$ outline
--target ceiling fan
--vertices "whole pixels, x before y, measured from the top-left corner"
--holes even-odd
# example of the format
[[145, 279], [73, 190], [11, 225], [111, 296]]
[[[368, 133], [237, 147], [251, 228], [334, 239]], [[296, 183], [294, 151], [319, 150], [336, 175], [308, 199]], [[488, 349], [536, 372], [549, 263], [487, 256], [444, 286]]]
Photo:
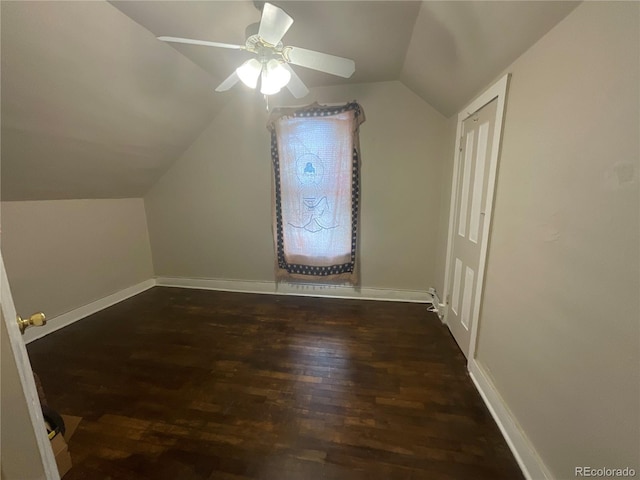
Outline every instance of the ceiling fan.
[[296, 65], [347, 78], [351, 77], [355, 70], [355, 64], [353, 60], [293, 46], [284, 46], [281, 40], [293, 23], [293, 19], [281, 9], [269, 3], [264, 3], [261, 19], [257, 34], [250, 35], [247, 39], [245, 45], [239, 45], [166, 36], [157, 37], [161, 41], [243, 50], [253, 53], [257, 56], [249, 59], [241, 65], [214, 90], [220, 92], [228, 90], [240, 81], [251, 88], [256, 89], [260, 80], [260, 92], [265, 95], [277, 94], [285, 85], [295, 98], [302, 98], [310, 92], [289, 64]]

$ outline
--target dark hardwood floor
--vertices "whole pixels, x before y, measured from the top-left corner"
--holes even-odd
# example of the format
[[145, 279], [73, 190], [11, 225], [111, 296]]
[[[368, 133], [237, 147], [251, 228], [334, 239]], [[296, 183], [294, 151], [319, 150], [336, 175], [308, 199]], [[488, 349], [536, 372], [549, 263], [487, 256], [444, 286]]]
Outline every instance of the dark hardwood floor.
[[284, 480], [349, 479], [384, 480], [407, 479], [518, 479], [523, 477], [502, 436], [466, 372], [465, 361], [446, 328], [420, 304], [258, 295], [157, 287], [27, 345], [33, 368], [39, 374], [50, 406], [61, 413], [83, 417], [69, 445], [74, 466], [64, 480], [148, 479], [159, 480], [244, 479]]

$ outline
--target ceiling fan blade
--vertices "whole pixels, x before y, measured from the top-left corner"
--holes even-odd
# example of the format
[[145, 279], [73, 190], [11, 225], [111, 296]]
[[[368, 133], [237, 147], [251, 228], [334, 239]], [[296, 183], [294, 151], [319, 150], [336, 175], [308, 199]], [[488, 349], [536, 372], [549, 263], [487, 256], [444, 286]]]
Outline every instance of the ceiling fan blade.
[[215, 91], [220, 92], [226, 91], [233, 87], [240, 79], [235, 70], [234, 71], [234, 72], [221, 83], [215, 90]]
[[244, 49], [244, 46], [224, 43], [207, 41], [206, 41], [166, 36], [162, 36], [158, 37], [158, 41], [159, 40], [167, 42], [189, 44], [207, 46], [224, 48], [233, 49]]
[[353, 60], [306, 49], [297, 47], [285, 47], [284, 51], [286, 59], [293, 64], [347, 78], [351, 77], [355, 70], [355, 63]]
[[272, 45], [277, 45], [293, 23], [293, 19], [285, 12], [281, 9], [269, 3], [265, 3], [264, 5], [260, 24], [258, 34], [264, 41]]
[[295, 98], [302, 98], [308, 95], [309, 91], [300, 78], [288, 64], [284, 63], [283, 67], [289, 71], [291, 75], [289, 82], [286, 86]]

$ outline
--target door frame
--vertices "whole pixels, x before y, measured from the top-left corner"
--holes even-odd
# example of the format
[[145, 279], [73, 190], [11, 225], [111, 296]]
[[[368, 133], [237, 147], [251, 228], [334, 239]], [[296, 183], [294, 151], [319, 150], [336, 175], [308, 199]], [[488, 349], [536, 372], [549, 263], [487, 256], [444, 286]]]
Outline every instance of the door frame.
[[506, 74], [464, 108], [458, 115], [456, 135], [450, 205], [446, 260], [445, 265], [444, 292], [444, 300], [446, 305], [444, 317], [444, 323], [451, 329], [448, 322], [449, 302], [450, 294], [449, 290], [450, 272], [452, 264], [453, 243], [455, 232], [455, 217], [458, 206], [457, 201], [458, 176], [461, 157], [463, 122], [483, 107], [497, 98], [497, 106], [491, 154], [489, 161], [489, 171], [484, 221], [482, 229], [478, 275], [475, 290], [475, 297], [471, 319], [470, 343], [467, 360], [468, 366], [475, 356], [480, 308], [482, 300], [483, 288], [489, 237], [493, 208], [493, 204], [498, 161], [499, 157], [508, 86], [511, 74]]
[[[15, 307], [7, 277], [1, 252], [0, 253], [0, 307], [2, 311], [2, 317], [5, 324], [9, 342], [15, 362], [15, 366], [23, 392], [30, 421], [23, 423], [23, 428], [30, 430], [29, 434], [34, 434], [38, 450], [21, 452], [22, 456], [29, 456], [34, 465], [41, 464], [43, 478], [49, 480], [59, 480], [60, 478], [57, 466], [49, 438], [44, 427], [45, 424], [29, 358], [23, 338], [18, 327]], [[2, 365], [4, 369], [14, 367]]]

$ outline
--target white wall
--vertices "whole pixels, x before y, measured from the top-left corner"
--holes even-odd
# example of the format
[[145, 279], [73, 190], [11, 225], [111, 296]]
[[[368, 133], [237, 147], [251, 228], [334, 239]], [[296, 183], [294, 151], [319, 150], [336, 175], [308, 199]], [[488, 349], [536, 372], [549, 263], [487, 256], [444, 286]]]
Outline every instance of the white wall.
[[[269, 134], [266, 129], [267, 114], [262, 98], [249, 95], [238, 95], [145, 197], [156, 276], [266, 281], [274, 281], [271, 199], [272, 178]], [[445, 118], [397, 81], [371, 84], [313, 89], [312, 95], [297, 104], [346, 102], [355, 99], [362, 105], [366, 118], [360, 133], [362, 155], [361, 250], [361, 274], [363, 286], [401, 290], [425, 290], [435, 282], [436, 233], [440, 203], [440, 176]]]
[[118, 199], [114, 200], [66, 200], [1, 202], [1, 248], [9, 281], [17, 310], [23, 317], [42, 310], [50, 319], [154, 277], [144, 207], [142, 199]]
[[440, 208], [437, 229], [436, 256], [435, 260], [436, 268], [436, 277], [434, 285], [442, 303], [446, 302], [444, 296], [444, 281], [446, 266], [446, 261], [449, 219], [451, 203], [451, 190], [453, 175], [453, 168], [454, 152], [456, 145], [456, 141], [455, 137], [457, 126], [457, 114], [447, 119], [446, 128], [446, 133], [443, 139], [444, 144], [443, 155], [444, 160], [441, 166], [441, 175], [439, 179], [441, 186]]
[[[574, 478], [575, 466], [606, 467], [633, 467], [639, 473], [640, 429], [640, 282], [639, 113], [640, 3], [585, 2], [507, 69], [512, 75], [508, 96], [483, 302], [476, 359], [492, 380], [500, 395], [552, 475], [559, 479]], [[442, 170], [450, 186], [450, 167]]]

